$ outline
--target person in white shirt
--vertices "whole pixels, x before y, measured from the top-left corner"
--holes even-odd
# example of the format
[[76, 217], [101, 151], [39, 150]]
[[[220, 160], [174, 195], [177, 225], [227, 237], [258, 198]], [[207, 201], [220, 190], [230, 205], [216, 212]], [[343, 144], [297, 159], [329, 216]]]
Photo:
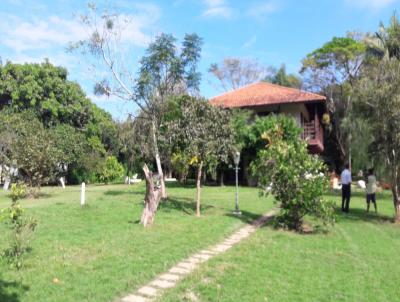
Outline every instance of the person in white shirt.
[[349, 212], [349, 208], [351, 193], [351, 181], [352, 181], [351, 177], [351, 173], [349, 169], [349, 164], [346, 164], [344, 169], [341, 174], [342, 192], [342, 211], [347, 213]]
[[376, 214], [377, 213], [376, 194], [377, 185], [376, 178], [374, 174], [374, 169], [369, 169], [368, 174], [366, 189], [366, 194], [367, 194], [366, 198], [367, 204], [367, 212], [369, 212], [370, 204], [372, 202], [374, 206], [375, 210]]

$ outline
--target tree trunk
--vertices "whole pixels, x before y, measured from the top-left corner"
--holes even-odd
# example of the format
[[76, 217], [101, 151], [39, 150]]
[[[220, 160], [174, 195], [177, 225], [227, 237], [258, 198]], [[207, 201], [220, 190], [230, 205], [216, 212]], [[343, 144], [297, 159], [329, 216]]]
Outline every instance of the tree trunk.
[[161, 192], [161, 188], [155, 188], [154, 185], [152, 172], [148, 168], [146, 163], [143, 168], [146, 180], [146, 193], [144, 203], [144, 207], [143, 212], [141, 218], [141, 223], [145, 227], [153, 224], [156, 212], [157, 212], [158, 206], [162, 196]]
[[400, 223], [400, 208], [399, 191], [397, 185], [393, 180], [392, 186], [392, 190], [393, 200], [395, 212], [395, 221], [396, 223]]
[[224, 186], [224, 171], [221, 167], [220, 172], [220, 176], [219, 174], [220, 178], [220, 186]]
[[157, 167], [157, 171], [159, 175], [160, 178], [161, 188], [162, 199], [166, 199], [167, 197], [166, 189], [165, 186], [165, 182], [162, 167], [159, 152], [157, 139], [156, 134], [156, 128], [155, 121], [152, 121], [152, 134], [154, 149], [155, 156]]
[[196, 214], [199, 218], [201, 214], [200, 212], [200, 208], [201, 190], [201, 179], [202, 173], [203, 161], [200, 161], [200, 163], [198, 167], [196, 183], [197, 193], [196, 211]]

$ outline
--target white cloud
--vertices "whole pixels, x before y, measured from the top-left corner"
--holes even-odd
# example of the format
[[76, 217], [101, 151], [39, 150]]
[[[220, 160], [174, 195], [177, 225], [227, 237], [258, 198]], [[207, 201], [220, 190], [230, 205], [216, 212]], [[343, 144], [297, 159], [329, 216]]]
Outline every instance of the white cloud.
[[208, 17], [221, 17], [227, 19], [229, 19], [232, 15], [232, 9], [229, 5], [226, 0], [203, 0], [204, 4], [206, 7], [205, 11], [203, 12], [203, 16]]
[[261, 2], [256, 2], [251, 5], [247, 11], [247, 15], [254, 18], [261, 19], [265, 18], [265, 16], [269, 15], [277, 11], [279, 8], [278, 4], [274, 1], [265, 1]]
[[257, 40], [257, 36], [255, 35], [254, 35], [242, 45], [242, 48], [246, 49], [251, 47], [255, 44]]
[[[13, 15], [0, 14], [0, 36], [2, 36], [2, 44], [15, 52], [20, 53], [28, 51], [62, 47], [63, 51], [69, 42], [81, 40], [87, 38], [87, 33], [82, 25], [77, 18], [64, 19], [54, 15], [47, 18], [37, 18], [30, 20], [25, 20]], [[157, 6], [149, 4], [136, 4], [132, 7], [138, 11], [133, 14], [121, 14], [119, 19], [124, 20], [124, 29], [121, 33], [121, 41], [130, 43], [136, 46], [145, 47], [150, 42], [151, 38], [145, 31], [160, 18], [160, 11]]]
[[393, 4], [398, 1], [396, 0], [344, 0], [347, 5], [352, 6], [356, 6], [361, 8], [374, 9], [381, 9], [391, 5], [392, 4]]
[[23, 21], [15, 17], [11, 17], [3, 21], [1, 33], [3, 37], [2, 43], [16, 52], [22, 52], [27, 50], [42, 49], [47, 49], [56, 46], [66, 46], [69, 41], [76, 40], [84, 38], [84, 32], [78, 22], [73, 20], [64, 20], [56, 16], [52, 16], [46, 20]]

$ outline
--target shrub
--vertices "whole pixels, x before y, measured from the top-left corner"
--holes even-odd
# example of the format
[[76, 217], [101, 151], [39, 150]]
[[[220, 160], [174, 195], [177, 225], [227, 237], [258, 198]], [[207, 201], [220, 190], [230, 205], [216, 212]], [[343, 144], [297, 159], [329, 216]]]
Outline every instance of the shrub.
[[115, 156], [107, 156], [105, 164], [99, 176], [100, 181], [101, 181], [107, 184], [108, 183], [116, 180], [124, 175], [124, 169], [122, 165], [120, 164]]
[[26, 187], [21, 184], [13, 184], [11, 188], [11, 192], [10, 196], [12, 200], [11, 206], [0, 211], [0, 220], [4, 221], [9, 227], [9, 247], [3, 251], [2, 255], [9, 261], [9, 263], [19, 269], [22, 265], [23, 255], [29, 248], [30, 240], [36, 227], [37, 223], [32, 217], [25, 217], [25, 211], [19, 203], [18, 200], [26, 195]]
[[262, 137], [266, 144], [266, 147], [258, 152], [257, 159], [252, 163], [251, 168], [254, 175], [258, 178], [258, 182], [265, 192], [271, 192], [279, 206], [280, 210], [276, 220], [279, 226], [294, 230], [301, 231], [303, 226], [303, 220], [306, 215], [313, 216], [324, 225], [330, 224], [334, 224], [334, 206], [332, 202], [324, 200], [323, 195], [328, 186], [329, 182], [325, 174], [326, 170], [325, 165], [317, 156], [313, 156], [308, 153], [307, 147], [307, 143], [301, 140], [298, 135], [299, 131], [295, 121], [291, 118], [280, 116], [268, 117], [274, 122], [272, 127], [263, 133]]
[[16, 203], [18, 200], [23, 198], [26, 197], [27, 193], [27, 188], [25, 184], [19, 183], [17, 184], [15, 183], [11, 185], [11, 188], [9, 197], [11, 198], [12, 202], [12, 203]]

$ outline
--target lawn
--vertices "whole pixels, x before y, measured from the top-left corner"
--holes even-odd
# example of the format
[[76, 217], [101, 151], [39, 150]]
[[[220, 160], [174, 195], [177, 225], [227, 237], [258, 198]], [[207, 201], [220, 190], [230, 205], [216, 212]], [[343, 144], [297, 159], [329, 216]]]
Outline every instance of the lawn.
[[[400, 277], [399, 253], [400, 249], [400, 226], [393, 225], [390, 220], [393, 215], [393, 206], [389, 191], [378, 195], [379, 214], [366, 214], [364, 197], [363, 193], [356, 193], [351, 202], [351, 214], [338, 213], [338, 224], [327, 234], [300, 235], [292, 232], [274, 230], [270, 225], [257, 231], [254, 235], [238, 244], [226, 253], [215, 258], [208, 262], [173, 289], [167, 292], [159, 301], [167, 302], [186, 301], [247, 301], [251, 302], [274, 301], [400, 301], [398, 284]], [[331, 195], [336, 200], [339, 206], [339, 196]]]
[[[4, 261], [0, 262], [0, 301], [14, 302], [79, 301], [110, 301], [134, 290], [189, 255], [203, 248], [216, 243], [242, 225], [264, 213], [273, 206], [271, 201], [259, 197], [256, 189], [242, 188], [240, 192], [241, 201], [240, 205], [244, 214], [241, 220], [230, 214], [234, 206], [234, 187], [204, 187], [202, 196], [203, 202], [202, 217], [196, 219], [193, 200], [195, 188], [170, 185], [168, 189], [170, 200], [162, 205], [158, 213], [153, 227], [145, 229], [138, 223], [143, 206], [144, 184], [129, 186], [123, 185], [95, 186], [87, 186], [87, 206], [81, 208], [79, 204], [79, 187], [68, 187], [64, 190], [56, 187], [43, 188], [43, 196], [36, 200], [23, 200], [22, 204], [29, 214], [38, 220], [38, 225], [31, 251], [26, 258], [24, 267], [18, 271], [9, 267]], [[6, 246], [5, 226], [0, 225], [0, 250]], [[0, 191], [0, 208], [6, 207], [10, 202], [5, 193]], [[60, 283], [53, 283], [54, 278], [58, 279]]]

